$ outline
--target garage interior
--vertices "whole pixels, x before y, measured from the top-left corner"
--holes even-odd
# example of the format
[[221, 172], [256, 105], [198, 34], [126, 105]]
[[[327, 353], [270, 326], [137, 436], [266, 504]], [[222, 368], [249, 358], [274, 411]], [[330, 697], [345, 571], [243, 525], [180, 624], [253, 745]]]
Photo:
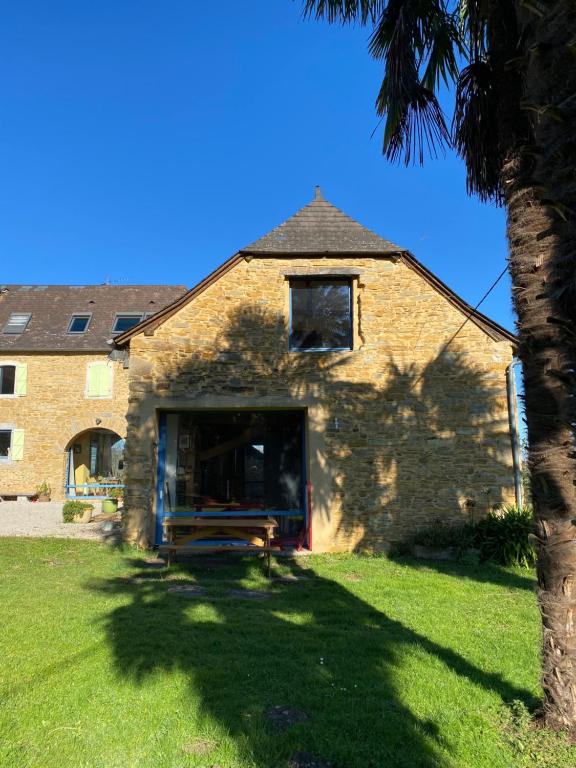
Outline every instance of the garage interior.
[[302, 536], [305, 524], [306, 496], [304, 450], [304, 411], [204, 410], [165, 413], [165, 445], [163, 515], [234, 511], [255, 512], [268, 511], [278, 522], [277, 538], [281, 544], [296, 541]]

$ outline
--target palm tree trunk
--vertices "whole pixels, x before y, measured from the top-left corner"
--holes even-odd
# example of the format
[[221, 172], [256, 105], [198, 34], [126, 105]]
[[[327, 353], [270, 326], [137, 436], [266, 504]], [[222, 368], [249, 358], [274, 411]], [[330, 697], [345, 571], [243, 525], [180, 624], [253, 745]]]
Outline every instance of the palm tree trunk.
[[507, 228], [515, 307], [518, 317], [519, 354], [523, 367], [529, 455], [538, 555], [538, 594], [543, 626], [543, 658], [544, 718], [551, 728], [576, 728], [576, 461], [575, 439], [576, 407], [576, 61], [571, 49], [576, 24], [574, 4], [566, 0], [551, 3], [542, 17], [522, 9], [518, 11], [519, 26], [526, 43], [527, 53], [524, 109], [530, 111], [532, 142], [510, 153], [502, 173], [508, 214]]

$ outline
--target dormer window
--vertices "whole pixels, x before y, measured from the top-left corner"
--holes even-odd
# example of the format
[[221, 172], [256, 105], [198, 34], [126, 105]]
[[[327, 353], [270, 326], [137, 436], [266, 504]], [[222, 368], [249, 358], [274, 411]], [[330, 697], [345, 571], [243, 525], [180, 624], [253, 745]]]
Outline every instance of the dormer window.
[[142, 313], [124, 313], [120, 314], [117, 314], [115, 320], [112, 330], [113, 333], [122, 333], [134, 327], [141, 321], [143, 317]]
[[290, 283], [290, 336], [289, 345], [291, 350], [300, 351], [335, 351], [352, 349], [352, 293], [350, 280], [338, 278], [328, 279], [324, 278], [292, 279]]
[[76, 314], [72, 316], [68, 329], [68, 334], [80, 334], [84, 333], [87, 329], [89, 325], [91, 317], [92, 316], [88, 314], [84, 315]]
[[31, 313], [11, 313], [9, 318], [3, 329], [3, 334], [20, 334], [24, 332], [31, 318]]

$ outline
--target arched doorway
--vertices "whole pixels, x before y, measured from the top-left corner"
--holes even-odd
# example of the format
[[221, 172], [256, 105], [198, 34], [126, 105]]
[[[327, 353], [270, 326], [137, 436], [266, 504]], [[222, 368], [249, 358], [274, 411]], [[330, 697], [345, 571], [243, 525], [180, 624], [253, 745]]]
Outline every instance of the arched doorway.
[[104, 496], [114, 487], [123, 487], [124, 475], [124, 448], [125, 440], [114, 431], [102, 428], [93, 428], [80, 433], [71, 440], [66, 449], [67, 456], [66, 477], [66, 498], [74, 498], [80, 496], [84, 498]]

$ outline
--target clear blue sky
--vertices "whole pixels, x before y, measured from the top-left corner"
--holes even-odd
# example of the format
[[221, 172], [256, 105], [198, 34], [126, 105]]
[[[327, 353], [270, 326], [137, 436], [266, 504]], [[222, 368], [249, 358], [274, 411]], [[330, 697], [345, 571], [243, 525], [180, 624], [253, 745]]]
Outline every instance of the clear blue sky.
[[[20, 0], [4, 5], [0, 27], [0, 282], [49, 283], [149, 282], [194, 284], [228, 256], [277, 225], [312, 198], [314, 184], [320, 184], [327, 199], [379, 234], [407, 248], [468, 301], [474, 305], [506, 264], [504, 213], [466, 196], [463, 166], [452, 154], [417, 168], [389, 165], [381, 155], [381, 134], [369, 138], [377, 123], [373, 105], [380, 78], [380, 66], [368, 59], [365, 31], [302, 21], [300, 0], [255, 0], [212, 3], [186, 0]], [[495, 319], [512, 328], [508, 280], [503, 280], [482, 308]]]

